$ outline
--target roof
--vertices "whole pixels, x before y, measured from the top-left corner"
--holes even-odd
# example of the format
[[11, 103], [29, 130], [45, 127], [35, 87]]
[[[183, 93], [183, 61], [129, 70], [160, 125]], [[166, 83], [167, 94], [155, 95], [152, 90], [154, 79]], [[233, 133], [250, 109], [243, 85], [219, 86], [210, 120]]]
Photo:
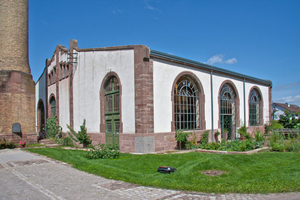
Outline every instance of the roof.
[[176, 56], [161, 52], [154, 50], [151, 49], [150, 52], [151, 57], [152, 57], [165, 60], [172, 62], [177, 62], [185, 65], [189, 65], [202, 69], [209, 71], [215, 72], [217, 73], [221, 73], [237, 77], [252, 81], [257, 82], [262, 84], [267, 85], [272, 87], [272, 83], [270, 80], [266, 80], [253, 77], [242, 74], [228, 70], [199, 62], [191, 60]]
[[285, 109], [286, 110], [293, 112], [299, 112], [300, 114], [300, 107], [296, 105], [291, 104], [277, 103], [273, 103], [271, 104], [279, 106]]

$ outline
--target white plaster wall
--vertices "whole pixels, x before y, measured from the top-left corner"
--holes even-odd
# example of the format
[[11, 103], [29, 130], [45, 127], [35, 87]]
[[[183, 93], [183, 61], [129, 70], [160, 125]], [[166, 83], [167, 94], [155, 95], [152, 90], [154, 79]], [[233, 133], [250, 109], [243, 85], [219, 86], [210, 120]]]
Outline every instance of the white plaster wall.
[[49, 102], [50, 98], [49, 100], [51, 94], [53, 93], [55, 96], [55, 101], [57, 101], [56, 97], [57, 99], [56, 88], [56, 84], [51, 84], [53, 85], [48, 86], [48, 97], [47, 98]]
[[263, 103], [263, 122], [264, 124], [269, 122], [269, 91], [267, 86], [259, 85], [260, 84], [255, 84], [247, 82], [245, 83], [246, 99], [246, 114], [247, 126], [249, 123], [249, 97], [250, 91], [253, 86], [257, 86], [260, 90], [262, 95]]
[[186, 71], [194, 73], [198, 78], [202, 84], [205, 96], [205, 109], [206, 129], [209, 129], [211, 126], [211, 107], [210, 84], [210, 75], [209, 73], [197, 70], [184, 66], [174, 64], [158, 60], [154, 60], [153, 65], [154, 103], [154, 133], [165, 132], [171, 132], [172, 110], [172, 101], [171, 97], [172, 87], [175, 79], [181, 72]]
[[[211, 73], [179, 65], [158, 60], [154, 60], [153, 64], [154, 86], [154, 133], [165, 132], [171, 132], [172, 110], [172, 105], [171, 94], [173, 83], [178, 74], [184, 71], [188, 71], [194, 73], [198, 78], [202, 84], [205, 96], [205, 111], [206, 129], [210, 130], [212, 128], [211, 113], [211, 83], [210, 74]], [[219, 114], [219, 105], [218, 98], [221, 85], [224, 81], [229, 80], [234, 84], [238, 92], [239, 102], [239, 116], [240, 124], [237, 124], [237, 128], [244, 125], [245, 120], [244, 117], [244, 84], [243, 79], [239, 79], [215, 73], [213, 76], [213, 101], [214, 129], [218, 129], [220, 117]], [[266, 86], [245, 82], [246, 120], [248, 125], [248, 111], [249, 107], [248, 102], [249, 94], [250, 90], [254, 85], [260, 88], [263, 97], [263, 109], [264, 123], [269, 120], [268, 114], [269, 112], [269, 101], [268, 103], [269, 96], [268, 87]]]
[[47, 73], [48, 75], [56, 64], [56, 54], [53, 55], [53, 60], [52, 61], [48, 67], [48, 72]]
[[37, 82], [36, 81], [35, 88], [35, 104], [36, 108], [35, 112], [36, 122], [36, 131], [39, 131], [37, 130], [37, 126], [38, 120], [37, 122], [38, 105], [40, 99], [42, 99], [42, 100], [44, 104], [45, 115], [45, 119], [44, 119], [46, 122], [46, 116], [47, 118], [46, 111], [47, 113], [46, 99], [47, 99], [46, 94], [46, 75], [47, 77], [46, 68], [43, 73]]
[[66, 53], [62, 51], [61, 50], [60, 55], [59, 62], [67, 62], [67, 53]]
[[86, 119], [87, 132], [96, 133], [100, 132], [100, 89], [104, 76], [110, 71], [116, 72], [119, 76], [122, 87], [122, 110], [123, 132], [126, 133], [135, 133], [135, 111], [134, 104], [135, 100], [134, 95], [134, 50], [118, 50], [112, 51], [78, 52], [78, 63], [74, 71], [73, 88], [74, 123], [75, 130], [79, 130], [79, 126], [82, 125], [83, 119]]
[[65, 132], [69, 131], [67, 128], [66, 124], [70, 125], [70, 115], [69, 92], [69, 78], [65, 78], [59, 82], [59, 123], [62, 128], [62, 131]]

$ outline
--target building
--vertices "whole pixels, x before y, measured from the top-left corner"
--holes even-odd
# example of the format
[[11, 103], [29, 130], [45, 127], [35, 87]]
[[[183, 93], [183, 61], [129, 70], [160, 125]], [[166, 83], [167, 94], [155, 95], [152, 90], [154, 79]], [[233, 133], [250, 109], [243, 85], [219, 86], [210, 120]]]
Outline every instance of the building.
[[[195, 131], [198, 141], [204, 131], [209, 130], [209, 141], [215, 140], [211, 132], [228, 130], [228, 139], [235, 139], [239, 137], [237, 129], [245, 124], [251, 133], [258, 129], [264, 131], [264, 124], [269, 122], [271, 115], [271, 91], [272, 85], [271, 81], [259, 79], [179, 57], [152, 50], [143, 45], [135, 45], [99, 48], [79, 49], [76, 40], [71, 40], [69, 49], [59, 45], [55, 49], [54, 56], [46, 61], [46, 68], [36, 85], [37, 131], [39, 131], [40, 124], [45, 124], [46, 116], [56, 115], [64, 132], [68, 131], [66, 124], [78, 130], [84, 119], [86, 120], [87, 131], [94, 143], [120, 144], [120, 152], [134, 152], [141, 153], [169, 151], [176, 149], [175, 133], [176, 129]], [[43, 112], [47, 113], [42, 116]]]
[[[299, 115], [300, 111], [300, 107], [296, 105], [285, 103], [286, 104], [281, 103], [277, 103], [273, 102], [272, 105], [272, 109], [273, 113], [275, 111], [273, 118], [274, 120], [278, 120], [280, 119], [280, 115], [284, 115], [285, 114], [285, 110], [286, 110], [292, 113], [293, 114], [297, 113], [297, 111]], [[296, 118], [298, 118], [297, 116]]]
[[0, 139], [4, 137], [7, 141], [12, 140], [15, 142], [25, 141], [28, 143], [32, 143], [37, 142], [37, 138], [35, 124], [35, 84], [32, 78], [31, 71], [28, 60], [28, 0], [0, 0], [0, 64]]

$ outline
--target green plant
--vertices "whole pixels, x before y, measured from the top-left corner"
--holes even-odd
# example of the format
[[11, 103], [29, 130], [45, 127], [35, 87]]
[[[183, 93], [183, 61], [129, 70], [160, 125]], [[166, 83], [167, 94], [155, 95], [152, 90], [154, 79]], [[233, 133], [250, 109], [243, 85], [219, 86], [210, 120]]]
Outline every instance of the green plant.
[[85, 126], [86, 122], [86, 121], [84, 118], [82, 126], [80, 126], [80, 132], [79, 130], [77, 134], [68, 124], [67, 127], [70, 131], [69, 133], [68, 131], [68, 134], [73, 141], [78, 142], [81, 144], [83, 144], [84, 149], [85, 148], [90, 144], [91, 144], [92, 140], [89, 139], [89, 135], [87, 134], [87, 130]]
[[90, 159], [95, 159], [99, 158], [104, 159], [113, 158], [111, 159], [118, 158], [120, 154], [120, 153], [118, 145], [111, 145], [101, 144], [100, 143], [99, 148], [94, 147], [96, 146], [90, 145], [89, 144], [89, 148], [87, 154]]
[[51, 117], [46, 120], [47, 134], [47, 138], [55, 138], [53, 139], [61, 138], [62, 130], [62, 128], [58, 125], [58, 121], [57, 116], [53, 116]]
[[185, 146], [188, 140], [187, 139], [190, 134], [191, 136], [191, 132], [185, 132], [182, 130], [176, 130], [175, 134], [175, 138], [178, 142], [179, 143], [179, 147], [180, 151], [182, 146], [183, 147], [185, 148]]
[[26, 147], [26, 141], [20, 141], [18, 148], [22, 148]]
[[7, 141], [4, 139], [0, 139], [0, 149], [11, 148], [9, 149], [14, 148], [18, 147], [17, 146], [13, 141]]
[[192, 137], [190, 141], [192, 146], [198, 145], [197, 144], [197, 137], [195, 133], [195, 130], [193, 130]]
[[247, 129], [245, 125], [243, 126], [238, 129], [238, 133], [239, 133], [241, 138], [246, 136], [247, 132]]
[[257, 130], [256, 129], [255, 136], [255, 140], [256, 142], [260, 142], [263, 143], [265, 139], [263, 134], [259, 132], [261, 131]]
[[201, 135], [200, 139], [200, 143], [203, 144], [207, 144], [208, 142], [209, 131], [208, 130], [206, 131]]
[[218, 141], [218, 137], [221, 133], [218, 131], [217, 130], [214, 134], [216, 142]]

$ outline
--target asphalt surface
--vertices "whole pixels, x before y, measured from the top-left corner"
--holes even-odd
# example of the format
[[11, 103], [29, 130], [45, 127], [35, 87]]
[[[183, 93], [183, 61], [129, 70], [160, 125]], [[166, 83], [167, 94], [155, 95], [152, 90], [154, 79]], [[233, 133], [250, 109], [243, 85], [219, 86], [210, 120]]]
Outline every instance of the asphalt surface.
[[49, 158], [17, 149], [5, 149], [0, 151], [0, 199], [24, 200], [28, 199], [32, 200], [67, 199], [117, 199], [132, 200], [153, 199], [163, 200], [172, 199], [177, 200], [181, 199], [188, 200], [229, 200], [233, 199], [242, 200], [246, 199], [251, 200], [257, 199], [268, 200], [272, 199], [279, 200], [285, 199], [292, 200], [300, 199], [300, 192], [273, 194], [263, 195], [265, 194], [214, 194], [190, 192], [171, 190], [156, 188], [146, 187], [109, 179], [83, 172], [73, 168], [68, 164], [53, 160]]

